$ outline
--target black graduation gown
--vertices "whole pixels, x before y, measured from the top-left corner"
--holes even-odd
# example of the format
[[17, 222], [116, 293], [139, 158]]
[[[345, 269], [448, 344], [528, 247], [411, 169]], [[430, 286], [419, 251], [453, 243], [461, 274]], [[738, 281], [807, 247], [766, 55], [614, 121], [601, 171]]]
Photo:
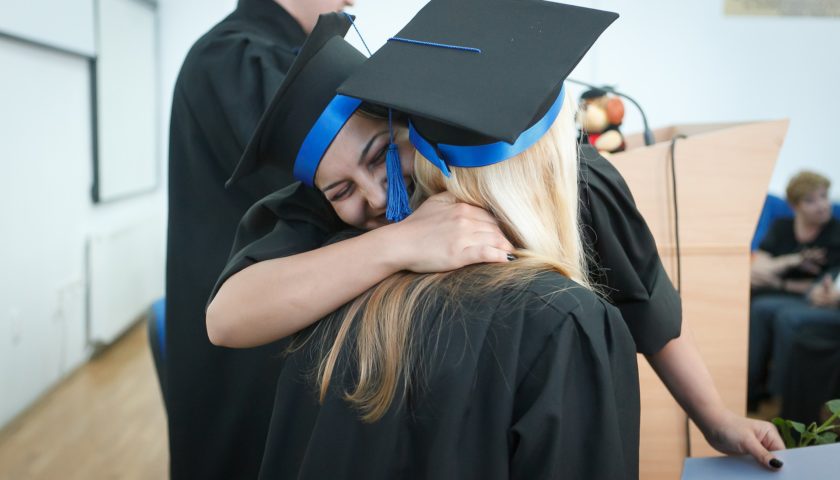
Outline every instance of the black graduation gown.
[[[616, 305], [634, 340], [637, 352], [648, 354], [658, 352], [668, 341], [680, 335], [681, 321], [680, 300], [662, 266], [650, 231], [636, 208], [628, 187], [616, 169], [593, 148], [584, 145], [581, 150], [580, 193], [582, 202], [581, 221], [586, 244], [595, 263], [590, 264], [592, 276], [603, 285], [608, 300]], [[342, 227], [322, 195], [298, 183], [262, 199], [247, 212], [240, 223], [230, 258], [214, 289], [213, 295], [227, 278], [254, 263], [299, 253], [320, 247]], [[295, 405], [301, 414], [312, 414], [315, 403]], [[267, 451], [273, 456], [279, 447], [269, 444]], [[292, 366], [284, 370], [284, 375], [298, 371]], [[305, 448], [305, 446], [284, 445], [284, 448]], [[281, 402], [283, 379], [277, 400]], [[346, 422], [355, 421], [355, 417], [346, 416]]]
[[[317, 342], [310, 340], [305, 347], [290, 354], [278, 381], [274, 409], [260, 475], [260, 479], [551, 479], [555, 478], [620, 480], [638, 478], [639, 398], [635, 346], [619, 311], [602, 299], [559, 274], [545, 272], [526, 285], [459, 299], [461, 306], [442, 315], [439, 303], [427, 316], [413, 320], [418, 329], [413, 337], [427, 353], [422, 364], [423, 375], [403, 402], [400, 395], [383, 418], [371, 425], [359, 421], [359, 413], [339, 396], [353, 376], [352, 367], [341, 370], [323, 405], [319, 406], [311, 378]], [[323, 325], [313, 335], [330, 335]], [[338, 322], [338, 317], [329, 317], [321, 322]]]
[[589, 265], [591, 277], [604, 287], [606, 297], [618, 307], [634, 338], [639, 353], [648, 355], [658, 352], [669, 341], [679, 336], [681, 331], [681, 301], [661, 262], [652, 234], [637, 208], [628, 186], [616, 168], [590, 145], [581, 146], [580, 168], [581, 224], [585, 244], [593, 260]]
[[[681, 329], [681, 301], [663, 267], [652, 235], [637, 208], [628, 187], [618, 171], [591, 146], [582, 146], [580, 167], [581, 225], [585, 243], [594, 262], [589, 265], [592, 278], [601, 285], [607, 298], [618, 307], [633, 336], [639, 353], [650, 354], [658, 352], [668, 341], [679, 336]], [[311, 199], [326, 200], [302, 187], [272, 194], [261, 201], [245, 215], [239, 227], [231, 258], [221, 275], [214, 291], [230, 276], [256, 262], [287, 256], [320, 247], [330, 235], [329, 229], [341, 224], [335, 218], [318, 217], [325, 210], [323, 204], [310, 203]], [[303, 224], [309, 224], [304, 235], [296, 234]]]
[[166, 283], [166, 347], [164, 396], [167, 404], [172, 479], [214, 479], [255, 478], [262, 453], [276, 377], [280, 364], [273, 346], [245, 351], [213, 347], [207, 337], [204, 312], [208, 295], [229, 254], [236, 227], [246, 210], [262, 197], [292, 182], [290, 178], [271, 171], [244, 180], [231, 190], [224, 188], [263, 110], [280, 84], [306, 35], [299, 25], [274, 0], [240, 0], [237, 9], [195, 43], [184, 62], [174, 90], [171, 120], [169, 167], [169, 217]]

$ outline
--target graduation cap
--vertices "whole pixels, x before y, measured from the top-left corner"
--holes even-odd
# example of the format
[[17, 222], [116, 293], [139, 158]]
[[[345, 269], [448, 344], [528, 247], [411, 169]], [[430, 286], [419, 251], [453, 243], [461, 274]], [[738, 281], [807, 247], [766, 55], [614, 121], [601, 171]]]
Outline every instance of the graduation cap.
[[324, 154], [340, 130], [361, 104], [361, 100], [336, 94], [336, 88], [367, 60], [365, 56], [343, 39], [352, 23], [352, 17], [343, 13], [320, 14], [317, 24], [305, 42], [283, 81], [262, 116], [232, 176], [226, 183], [227, 187], [266, 164], [272, 164], [293, 175], [308, 186], [313, 186], [315, 173]]
[[600, 35], [619, 16], [614, 13], [538, 0], [431, 0], [402, 30], [379, 50], [338, 89], [339, 93], [409, 114], [410, 139], [420, 153], [448, 175], [448, 166], [475, 167], [493, 164], [515, 156], [536, 143], [552, 125], [562, 106], [564, 95], [563, 82]]

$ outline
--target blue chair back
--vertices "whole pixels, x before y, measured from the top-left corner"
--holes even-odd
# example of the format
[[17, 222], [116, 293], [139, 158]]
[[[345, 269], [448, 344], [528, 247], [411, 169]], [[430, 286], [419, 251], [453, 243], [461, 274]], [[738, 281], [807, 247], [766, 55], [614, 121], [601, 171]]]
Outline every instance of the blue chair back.
[[154, 363], [165, 406], [168, 405], [166, 388], [166, 370], [165, 366], [166, 350], [166, 335], [165, 298], [161, 298], [152, 304], [147, 319], [147, 325], [148, 337]]
[[791, 218], [795, 215], [788, 203], [783, 199], [774, 195], [768, 194], [761, 212], [751, 244], [751, 251], [755, 251], [763, 240], [767, 233], [770, 227], [776, 219], [783, 218]]

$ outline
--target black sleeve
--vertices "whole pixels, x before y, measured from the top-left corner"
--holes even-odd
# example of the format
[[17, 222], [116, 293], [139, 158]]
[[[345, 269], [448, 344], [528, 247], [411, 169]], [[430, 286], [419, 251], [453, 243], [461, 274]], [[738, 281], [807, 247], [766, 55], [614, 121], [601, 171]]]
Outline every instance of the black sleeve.
[[[793, 253], [789, 251], [784, 251], [783, 242], [786, 233], [789, 237], [792, 233], [792, 224], [790, 220], [782, 219], [778, 219], [773, 222], [766, 235], [759, 245], [759, 250], [766, 252], [774, 257], [785, 254]], [[790, 230], [787, 232], [784, 230]]]
[[214, 287], [208, 302], [211, 301], [223, 283], [234, 274], [258, 262], [294, 255], [319, 248], [331, 237], [344, 228], [344, 224], [338, 219], [333, 210], [321, 193], [299, 183], [295, 183], [262, 199], [248, 210], [239, 224], [229, 259]]
[[594, 280], [603, 286], [607, 297], [619, 308], [635, 340], [638, 352], [648, 355], [655, 353], [681, 333], [681, 300], [663, 267], [652, 234], [636, 206], [630, 190], [616, 168], [591, 148], [583, 147], [581, 162], [581, 192], [582, 202], [581, 221], [586, 245], [590, 255], [590, 271]]
[[199, 41], [190, 53], [182, 71], [183, 92], [213, 152], [213, 158], [228, 175], [232, 173], [264, 110], [284, 79], [287, 71], [294, 59], [294, 54], [256, 35], [245, 32], [232, 31], [210, 36]]
[[[639, 404], [638, 376], [634, 346], [619, 314], [612, 306], [594, 305], [582, 305], [570, 313], [554, 310], [553, 315], [565, 317], [542, 345], [535, 348], [541, 350], [516, 390], [511, 431], [510, 479], [560, 478], [615, 479], [637, 478], [638, 466]], [[556, 322], [556, 319], [528, 318], [529, 322]]]
[[826, 237], [825, 246], [827, 253], [825, 268], [836, 272], [839, 267], [840, 269], [840, 221], [836, 218], [832, 218], [826, 227]]

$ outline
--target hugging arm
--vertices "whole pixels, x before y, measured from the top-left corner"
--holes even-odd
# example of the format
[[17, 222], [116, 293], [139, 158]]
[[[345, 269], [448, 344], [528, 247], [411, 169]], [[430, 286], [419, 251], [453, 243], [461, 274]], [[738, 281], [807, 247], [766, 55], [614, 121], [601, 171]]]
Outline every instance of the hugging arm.
[[[430, 198], [405, 220], [341, 241], [318, 248], [318, 234], [310, 234], [308, 244], [304, 233], [312, 227], [276, 219], [276, 224], [263, 236], [246, 245], [243, 250], [260, 249], [262, 244], [272, 244], [270, 254], [246, 261], [244, 268], [224, 274], [206, 313], [208, 336], [215, 345], [242, 348], [266, 344], [300, 331], [359, 295], [382, 280], [401, 270], [420, 272], [442, 272], [481, 262], [505, 262], [513, 247], [502, 234], [494, 218], [484, 210], [454, 201], [450, 194], [438, 194]], [[234, 259], [249, 255], [234, 254]], [[276, 249], [273, 244], [279, 244], [284, 248]]]

